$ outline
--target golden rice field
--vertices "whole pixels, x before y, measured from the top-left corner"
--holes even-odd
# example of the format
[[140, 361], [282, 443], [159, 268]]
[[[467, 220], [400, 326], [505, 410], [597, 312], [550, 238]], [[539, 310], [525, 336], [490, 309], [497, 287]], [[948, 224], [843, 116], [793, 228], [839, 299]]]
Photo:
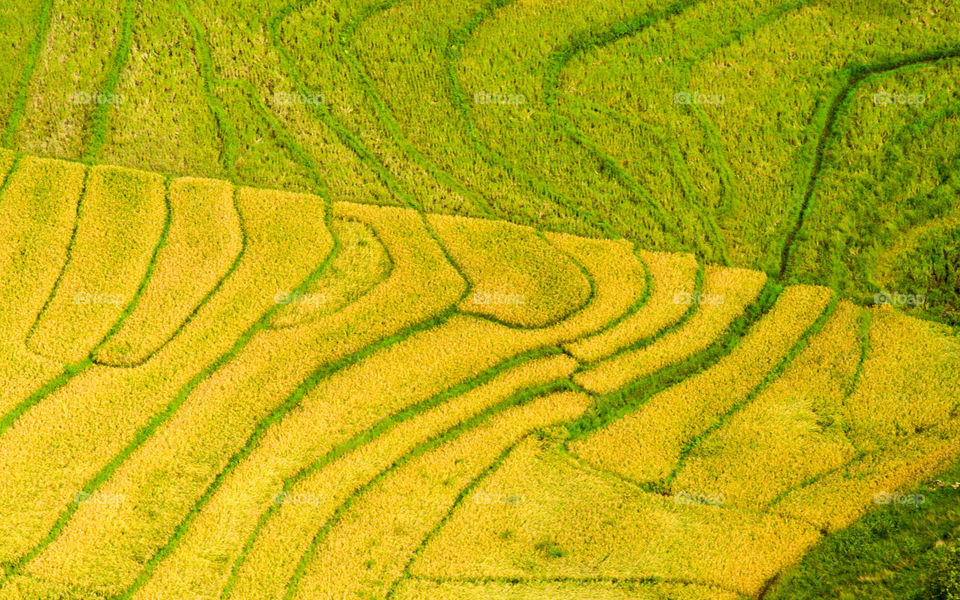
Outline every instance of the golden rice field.
[[908, 490], [960, 457], [960, 340], [947, 326], [905, 314], [891, 305], [860, 306], [825, 286], [780, 283], [761, 271], [710, 263], [692, 254], [656, 251], [622, 238], [586, 237], [487, 218], [425, 213], [404, 207], [328, 201], [315, 195], [0, 151], [0, 523], [0, 600], [92, 599], [737, 600], [757, 598], [822, 540], [858, 520], [883, 497]]

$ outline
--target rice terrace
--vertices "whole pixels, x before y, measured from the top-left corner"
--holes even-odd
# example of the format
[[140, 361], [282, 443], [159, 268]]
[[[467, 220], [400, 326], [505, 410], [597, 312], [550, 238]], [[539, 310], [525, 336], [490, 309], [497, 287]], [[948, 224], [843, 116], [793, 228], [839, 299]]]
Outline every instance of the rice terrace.
[[960, 585], [960, 4], [952, 0], [113, 0], [4, 0], [0, 13], [0, 600], [295, 599], [352, 600], [959, 600]]

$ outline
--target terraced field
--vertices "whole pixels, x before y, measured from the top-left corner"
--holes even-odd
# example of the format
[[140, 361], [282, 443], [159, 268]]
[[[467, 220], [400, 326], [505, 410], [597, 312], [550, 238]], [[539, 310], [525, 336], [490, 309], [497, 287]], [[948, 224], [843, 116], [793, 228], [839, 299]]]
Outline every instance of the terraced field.
[[[889, 593], [886, 581], [908, 581], [917, 600], [948, 584], [925, 573], [949, 551], [960, 558], [960, 513], [948, 509], [958, 489], [936, 479], [960, 469], [960, 44], [960, 4], [952, 0], [174, 0], [170, 2], [9, 0], [0, 5], [0, 443], [0, 600], [215, 599], [715, 600], [844, 598]], [[849, 545], [886, 549], [897, 562], [865, 558]], [[817, 582], [817, 569], [854, 583]]]
[[131, 169], [19, 156], [9, 160], [1, 201], [4, 372], [9, 374], [0, 419], [0, 464], [3, 474], [0, 598], [318, 598], [550, 597], [753, 598], [824, 536], [857, 520], [880, 493], [909, 487], [960, 455], [960, 342], [945, 326], [899, 314], [892, 307], [860, 308], [823, 287], [775, 284], [760, 272], [700, 263], [691, 255], [642, 251], [629, 242], [578, 237], [477, 218], [425, 215], [409, 209], [326, 202], [307, 194], [253, 189], [209, 179], [163, 177]]

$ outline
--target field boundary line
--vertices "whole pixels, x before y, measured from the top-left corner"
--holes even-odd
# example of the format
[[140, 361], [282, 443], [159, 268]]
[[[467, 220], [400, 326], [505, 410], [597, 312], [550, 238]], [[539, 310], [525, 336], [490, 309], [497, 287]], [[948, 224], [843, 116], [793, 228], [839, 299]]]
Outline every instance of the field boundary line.
[[[630, 343], [620, 348], [614, 353], [599, 360], [591, 361], [579, 361], [578, 373], [591, 369], [604, 362], [615, 358], [627, 353], [636, 351], [650, 346], [666, 335], [679, 330], [693, 317], [700, 307], [698, 302], [691, 302], [686, 311], [675, 321], [664, 326], [653, 334]], [[698, 297], [702, 291], [705, 279], [705, 263], [698, 260], [692, 293], [693, 297]]]
[[456, 438], [486, 421], [493, 416], [513, 407], [525, 405], [540, 398], [559, 392], [572, 390], [567, 379], [559, 379], [552, 382], [525, 389], [505, 399], [472, 416], [421, 444], [394, 462], [360, 487], [340, 504], [331, 517], [324, 522], [314, 537], [309, 547], [302, 555], [294, 574], [287, 583], [283, 600], [292, 600], [311, 560], [315, 555], [317, 549], [330, 530], [340, 522], [344, 513], [350, 509], [355, 502], [386, 477], [416, 458]]
[[681, 449], [680, 455], [671, 472], [661, 481], [656, 483], [657, 487], [668, 488], [685, 465], [687, 457], [702, 444], [707, 438], [720, 429], [735, 415], [751, 403], [772, 383], [780, 378], [783, 373], [793, 361], [809, 344], [810, 338], [820, 332], [835, 311], [839, 303], [839, 297], [833, 292], [830, 301], [822, 310], [815, 321], [805, 329], [786, 354], [743, 399], [735, 404], [701, 433], [688, 439]]
[[709, 368], [731, 352], [754, 323], [761, 317], [769, 312], [784, 288], [769, 278], [758, 296], [725, 330], [723, 334], [705, 349], [689, 357], [636, 380], [616, 391], [597, 397], [596, 403], [581, 417], [569, 424], [570, 438], [564, 442], [565, 451], [569, 451], [569, 444], [584, 438], [588, 435], [635, 411], [656, 394], [681, 382], [696, 374]]
[[433, 583], [474, 584], [478, 585], [499, 584], [516, 586], [531, 585], [547, 583], [596, 584], [611, 584], [616, 586], [620, 584], [641, 585], [672, 585], [695, 586], [733, 594], [739, 599], [748, 600], [748, 597], [735, 590], [714, 584], [676, 578], [665, 578], [653, 576], [647, 577], [613, 577], [585, 576], [581, 577], [569, 576], [557, 576], [533, 579], [527, 579], [508, 577], [483, 576], [474, 578], [458, 577], [435, 577], [410, 574], [403, 578], [407, 580], [428, 582]]
[[155, 356], [178, 337], [182, 332], [194, 319], [197, 315], [220, 290], [224, 284], [232, 275], [239, 265], [246, 252], [248, 235], [239, 209], [238, 198], [239, 188], [231, 183], [232, 191], [232, 205], [239, 225], [240, 241], [240, 249], [224, 275], [219, 278], [217, 282], [203, 297], [188, 315], [180, 326], [161, 344], [144, 358], [137, 361], [120, 364], [113, 364], [100, 361], [93, 355], [98, 350], [109, 340], [109, 334], [91, 353], [93, 363], [99, 366], [111, 368], [131, 368], [143, 365]]
[[528, 174], [515, 165], [506, 157], [492, 149], [481, 139], [474, 119], [464, 100], [464, 93], [455, 72], [455, 66], [459, 61], [461, 49], [466, 45], [478, 27], [497, 10], [505, 7], [516, 0], [490, 0], [461, 28], [453, 31], [444, 52], [448, 84], [452, 102], [460, 114], [471, 142], [480, 157], [489, 164], [504, 171], [515, 180], [533, 191], [542, 199], [555, 204], [575, 214], [579, 214], [597, 231], [602, 232], [607, 239], [619, 239], [624, 237], [600, 219], [587, 207], [578, 206], [552, 188], [549, 183]]
[[[546, 347], [521, 354], [498, 364], [475, 376], [452, 386], [434, 396], [410, 406], [401, 409], [379, 421], [363, 432], [340, 444], [299, 470], [294, 475], [284, 478], [281, 493], [289, 492], [292, 487], [349, 453], [374, 441], [397, 425], [417, 417], [433, 408], [440, 406], [447, 400], [469, 393], [512, 369], [522, 366], [537, 359], [562, 355], [561, 350], [557, 347]], [[271, 504], [267, 510], [260, 514], [256, 527], [249, 534], [241, 552], [233, 562], [230, 575], [220, 597], [225, 600], [231, 595], [240, 569], [260, 534], [262, 529], [279, 508], [278, 504]]]
[[313, 324], [324, 318], [337, 314], [360, 301], [390, 279], [396, 267], [396, 260], [374, 227], [356, 218], [333, 215], [332, 222], [344, 222], [357, 224], [365, 227], [380, 245], [388, 259], [388, 267], [382, 278], [365, 290], [355, 299], [332, 312], [321, 315], [312, 315], [307, 318], [292, 324], [279, 326], [270, 324], [265, 329], [272, 331], [278, 331], [296, 328]]
[[793, 247], [806, 222], [806, 218], [820, 183], [823, 169], [827, 161], [826, 152], [838, 134], [836, 127], [845, 119], [851, 96], [860, 84], [874, 76], [925, 63], [936, 63], [947, 59], [960, 57], [960, 45], [898, 57], [892, 60], [848, 67], [839, 71], [838, 76], [842, 78], [839, 88], [829, 101], [823, 120], [823, 126], [818, 136], [812, 164], [809, 171], [804, 194], [790, 211], [794, 216], [793, 222], [786, 234], [781, 247], [778, 279], [782, 280], [786, 279]]
[[[121, 16], [121, 29], [120, 40], [109, 58], [107, 74], [103, 82], [103, 89], [105, 94], [113, 94], [118, 84], [121, 73], [127, 62], [131, 48], [133, 23], [136, 18], [135, 11], [135, 0], [124, 0]], [[80, 160], [89, 164], [96, 163], [106, 139], [107, 131], [109, 124], [109, 113], [112, 102], [97, 102], [89, 123], [90, 135]]]

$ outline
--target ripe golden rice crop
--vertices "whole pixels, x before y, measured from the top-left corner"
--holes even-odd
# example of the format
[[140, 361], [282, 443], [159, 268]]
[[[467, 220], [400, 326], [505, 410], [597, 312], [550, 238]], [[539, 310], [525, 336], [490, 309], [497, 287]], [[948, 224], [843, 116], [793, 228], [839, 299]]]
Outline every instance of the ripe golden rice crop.
[[[306, 279], [332, 244], [324, 222], [325, 208], [311, 196], [240, 188], [236, 199], [247, 236], [247, 251], [235, 270], [180, 334], [143, 365], [129, 370], [94, 366], [72, 375], [61, 386], [44, 394], [37, 404], [20, 416], [0, 438], [0, 463], [5, 474], [4, 484], [9, 493], [0, 496], [0, 514], [5, 515], [5, 526], [0, 532], [0, 561], [15, 559], [41, 540], [87, 482], [114, 459], [130, 454], [136, 432], [158, 426], [186, 397], [207, 370], [212, 372], [232, 347], [244, 346], [244, 335], [273, 305], [273, 289], [295, 286]], [[21, 511], [25, 497], [30, 499], [31, 511]], [[39, 476], [45, 482], [42, 488], [35, 487]]]
[[610, 393], [637, 379], [684, 359], [705, 348], [728, 327], [731, 323], [759, 293], [767, 279], [762, 273], [740, 269], [708, 267], [705, 271], [702, 291], [689, 295], [679, 292], [664, 300], [688, 308], [694, 303], [695, 312], [680, 328], [667, 333], [649, 345], [637, 350], [629, 350], [603, 361], [594, 367], [577, 375], [576, 382], [594, 393]]
[[649, 399], [640, 409], [573, 445], [575, 452], [592, 464], [617, 472], [634, 481], [655, 481], [666, 477], [677, 463], [686, 444], [746, 397], [783, 358], [823, 311], [831, 296], [828, 289], [808, 286], [793, 286], [783, 292], [772, 310], [758, 321], [735, 349], [715, 365]]
[[13, 152], [6, 149], [0, 149], [0, 182], [5, 181], [10, 169], [15, 161], [15, 156]]
[[67, 253], [84, 176], [82, 165], [45, 159], [23, 158], [14, 173], [10, 174], [0, 199], [0, 239], [5, 240], [0, 246], [0, 368], [0, 413], [5, 414], [42, 382], [51, 379], [60, 369], [59, 362], [32, 353], [25, 345], [26, 337], [52, 291]]
[[[766, 283], [760, 272], [706, 265], [701, 290], [693, 255], [635, 251], [630, 241], [591, 239], [451, 216], [430, 217], [409, 209], [321, 201], [313, 195], [251, 189], [211, 180], [163, 178], [141, 172], [23, 157], [0, 193], [0, 236], [14, 242], [0, 250], [0, 366], [8, 379], [0, 415], [1, 532], [0, 598], [106, 595], [139, 600], [172, 597], [304, 597], [368, 594], [398, 598], [623, 598], [711, 600], [755, 595], [829, 530], [851, 523], [882, 494], [895, 494], [960, 455], [954, 389], [960, 385], [959, 348], [947, 329], [885, 309], [874, 310], [867, 334], [862, 309], [844, 301], [829, 315], [830, 289], [789, 285], [765, 315], [743, 317], [743, 338], [724, 333]], [[89, 282], [140, 290], [129, 314], [68, 314], [60, 304], [68, 290]], [[638, 399], [633, 413], [606, 419], [619, 395], [598, 396], [682, 361], [687, 371]], [[489, 281], [537, 300], [511, 316], [473, 310], [469, 295]], [[25, 342], [39, 316], [44, 348], [79, 362], [67, 367], [30, 351]], [[91, 360], [85, 358], [106, 325], [118, 328]], [[724, 334], [730, 343], [703, 350]]]
[[354, 220], [336, 219], [331, 224], [331, 229], [341, 245], [338, 254], [333, 258], [328, 270], [302, 292], [296, 294], [281, 292], [277, 297], [284, 305], [271, 321], [271, 326], [276, 328], [296, 326], [338, 311], [357, 300], [364, 294], [387, 277], [393, 266], [388, 253], [369, 226]]
[[96, 361], [112, 364], [131, 364], [143, 361], [173, 336], [186, 320], [200, 305], [205, 296], [213, 291], [242, 250], [243, 234], [233, 198], [234, 188], [223, 181], [189, 178], [181, 178], [171, 182], [168, 192], [171, 216], [169, 230], [156, 258], [156, 265], [136, 305], [121, 327], [95, 354]]
[[615, 479], [582, 468], [554, 447], [554, 442], [525, 439], [493, 474], [479, 483], [460, 503], [449, 521], [410, 566], [412, 576], [432, 579], [518, 581], [598, 579], [695, 582], [754, 596], [772, 575], [799, 558], [804, 550], [817, 540], [818, 534], [813, 526], [790, 518], [728, 509], [721, 504], [686, 502], [683, 498], [646, 492]]
[[904, 432], [922, 432], [953, 420], [958, 416], [958, 391], [960, 387], [960, 371], [956, 367], [960, 344], [947, 327], [934, 323], [918, 321], [894, 310], [889, 306], [871, 309], [872, 317], [868, 346], [875, 350], [865, 360], [860, 384], [845, 402], [845, 417], [853, 442], [866, 451], [887, 447], [902, 440]]
[[[394, 425], [377, 438], [316, 470], [288, 488], [280, 488], [272, 470], [266, 469], [259, 453], [244, 464], [219, 493], [217, 498], [198, 520], [181, 549], [164, 564], [142, 596], [175, 596], [190, 590], [215, 589], [226, 565], [209, 564], [210, 549], [217, 548], [217, 555], [236, 557], [247, 536], [256, 523], [256, 516], [266, 511], [272, 502], [277, 510], [262, 527], [239, 568], [231, 598], [282, 596], [284, 586], [295, 571], [297, 559], [306, 549], [322, 523], [331, 517], [335, 509], [361, 486], [420, 445], [467, 419], [488, 410], [522, 390], [568, 377], [576, 363], [565, 355], [532, 360], [512, 368], [485, 383], [447, 401]], [[247, 511], [238, 511], [237, 504], [251, 506]], [[224, 534], [224, 525], [229, 522], [229, 534]], [[184, 573], [194, 574], [186, 581]]]
[[452, 507], [465, 487], [493, 463], [499, 455], [528, 433], [551, 424], [575, 418], [587, 408], [591, 399], [583, 394], [567, 392], [549, 395], [505, 411], [437, 448], [417, 457], [385, 477], [351, 506], [320, 541], [295, 589], [294, 598], [307, 598], [322, 594], [345, 596], [371, 594], [383, 595], [403, 574], [406, 559]]
[[574, 311], [582, 307], [590, 295], [590, 283], [572, 259], [545, 241], [535, 229], [503, 222], [443, 216], [431, 216], [429, 224], [471, 284], [471, 292], [459, 306], [463, 312], [491, 317], [505, 324], [529, 328], [546, 326], [567, 317]]
[[41, 315], [27, 342], [37, 353], [69, 362], [81, 361], [100, 343], [134, 300], [162, 238], [168, 213], [165, 201], [163, 179], [156, 174], [111, 167], [92, 167], [88, 173], [84, 193], [80, 200], [79, 215], [67, 262], [50, 301]]
[[395, 597], [399, 600], [695, 600], [739, 600], [740, 596], [736, 593], [693, 584], [637, 583], [577, 582], [442, 582], [418, 579], [407, 579], [399, 586]]
[[819, 475], [841, 467], [858, 454], [844, 432], [843, 404], [855, 379], [861, 351], [858, 330], [864, 311], [847, 302], [841, 302], [822, 330], [810, 338], [809, 343], [782, 373], [746, 407], [712, 435], [690, 457], [671, 485], [672, 489], [692, 491], [712, 496], [723, 495], [726, 505], [758, 510], [785, 492]]
[[895, 503], [911, 504], [918, 509], [922, 502], [904, 490], [915, 487], [916, 483], [935, 475], [938, 470], [960, 458], [960, 441], [955, 425], [947, 436], [936, 432], [912, 437], [906, 437], [884, 451], [873, 452], [852, 461], [843, 468], [826, 474], [806, 486], [795, 489], [769, 508], [773, 512], [804, 520], [828, 531], [836, 531], [846, 527], [872, 507]]
[[678, 297], [693, 297], [697, 267], [696, 257], [689, 254], [676, 254], [639, 252], [639, 256], [649, 271], [653, 289], [644, 306], [606, 331], [563, 345], [569, 352], [583, 362], [592, 363], [608, 357], [630, 344], [652, 336], [662, 329], [679, 320], [689, 307], [673, 300]]

